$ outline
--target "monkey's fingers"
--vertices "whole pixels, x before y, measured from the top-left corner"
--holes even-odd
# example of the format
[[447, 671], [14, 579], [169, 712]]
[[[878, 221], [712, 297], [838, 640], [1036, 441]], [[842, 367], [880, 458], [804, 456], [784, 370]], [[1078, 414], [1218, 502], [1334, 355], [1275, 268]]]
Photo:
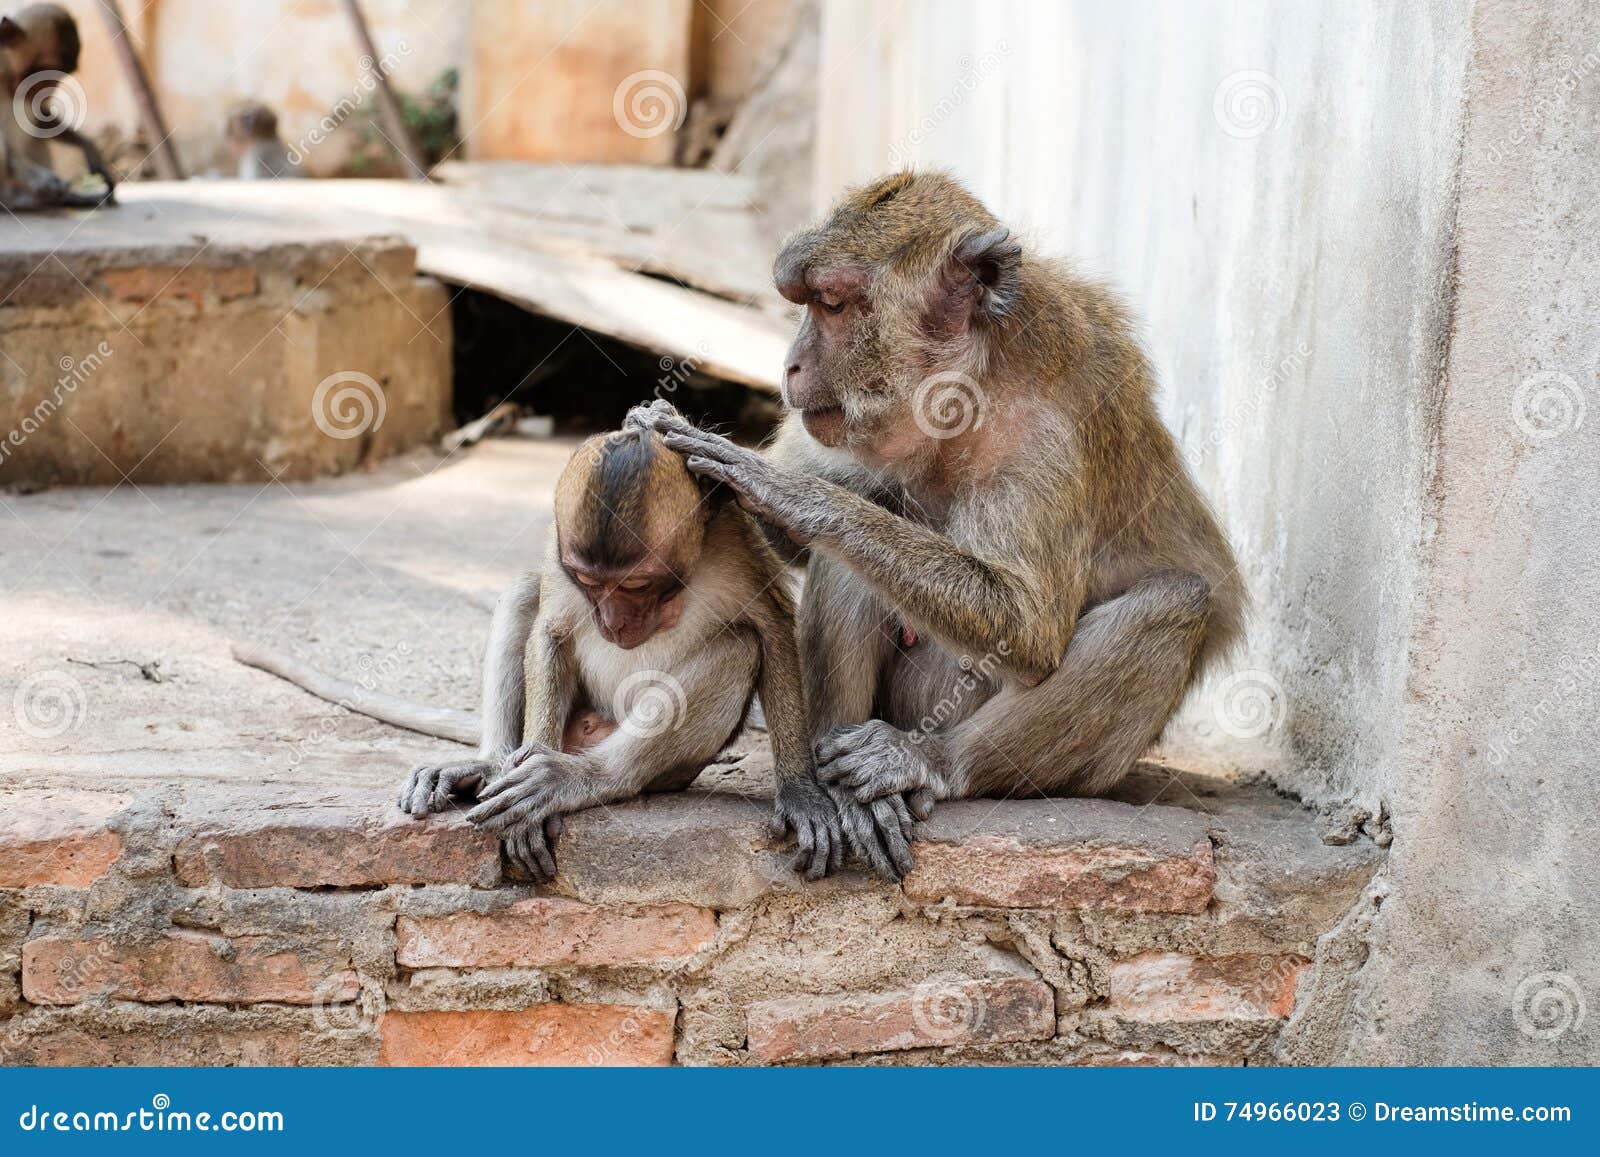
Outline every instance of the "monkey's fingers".
[[905, 797], [910, 811], [916, 820], [921, 821], [927, 820], [931, 816], [935, 802], [935, 798], [931, 789], [923, 787], [909, 793]]
[[882, 802], [888, 804], [898, 821], [903, 838], [909, 842], [914, 838], [914, 823], [903, 794], [895, 794], [884, 798]]
[[540, 788], [507, 808], [481, 821], [476, 821], [478, 826], [490, 831], [501, 830], [522, 823], [542, 825], [556, 806], [553, 794]]
[[507, 767], [493, 781], [482, 787], [477, 796], [480, 802], [488, 802], [514, 791], [541, 784], [546, 776], [547, 769], [542, 760], [536, 759]]
[[843, 725], [833, 729], [815, 743], [815, 755], [818, 765], [830, 762], [843, 755], [854, 752], [861, 746], [863, 735], [871, 726], [870, 722], [859, 724]]
[[[910, 846], [911, 836], [908, 815], [902, 827], [901, 815], [905, 812], [903, 802], [897, 811], [887, 798], [874, 802], [872, 809], [875, 825], [886, 854], [893, 864], [898, 879], [911, 871], [913, 862]], [[897, 796], [893, 798], [897, 804], [901, 801]]]
[[480, 827], [498, 827], [509, 823], [533, 810], [529, 805], [538, 802], [547, 796], [546, 785], [536, 780], [521, 780], [510, 788], [504, 789], [492, 797], [480, 803], [468, 812], [469, 821]]
[[827, 874], [831, 856], [833, 835], [826, 824], [818, 823], [813, 825], [813, 851], [804, 875], [809, 880], [821, 879]]
[[672, 432], [663, 437], [667, 447], [683, 455], [697, 455], [728, 464], [747, 464], [759, 458], [757, 454], [735, 444], [719, 435], [689, 427], [691, 433]]
[[544, 882], [556, 875], [556, 866], [553, 855], [547, 845], [541, 828], [534, 826], [515, 830], [505, 837], [504, 844], [508, 858], [535, 882]]

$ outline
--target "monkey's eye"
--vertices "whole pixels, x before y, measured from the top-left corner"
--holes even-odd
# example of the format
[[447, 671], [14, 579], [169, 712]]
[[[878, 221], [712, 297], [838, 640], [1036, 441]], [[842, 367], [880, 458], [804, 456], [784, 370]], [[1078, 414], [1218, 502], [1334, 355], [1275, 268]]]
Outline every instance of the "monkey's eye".
[[599, 585], [598, 581], [586, 574], [578, 573], [575, 576], [581, 585], [588, 587], [595, 587]]
[[648, 588], [651, 584], [651, 580], [642, 578], [625, 581], [619, 584], [619, 589], [630, 592], [640, 592]]

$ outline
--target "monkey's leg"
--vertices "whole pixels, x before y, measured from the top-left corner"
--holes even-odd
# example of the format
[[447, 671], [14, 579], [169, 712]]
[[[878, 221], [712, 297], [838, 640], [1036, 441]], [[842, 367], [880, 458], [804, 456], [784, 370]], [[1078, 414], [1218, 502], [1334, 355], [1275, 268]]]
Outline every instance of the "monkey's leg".
[[[834, 729], [870, 720], [899, 627], [899, 620], [876, 594], [841, 563], [819, 553], [813, 553], [807, 568], [807, 578], [799, 614], [799, 636], [813, 743], [823, 742]], [[892, 792], [865, 800], [826, 782], [824, 786], [838, 808], [841, 825], [852, 850], [878, 874], [897, 880], [911, 865], [912, 812], [925, 817], [932, 800], [907, 800]]]
[[520, 744], [526, 695], [523, 668], [525, 648], [539, 607], [540, 575], [531, 572], [516, 579], [496, 604], [485, 654], [482, 682], [480, 747], [475, 758], [422, 765], [413, 770], [400, 791], [400, 809], [416, 816], [447, 809], [457, 793], [476, 790]]
[[1211, 584], [1191, 572], [1165, 571], [1146, 577], [1120, 596], [1095, 607], [1083, 615], [1060, 667], [1035, 687], [1006, 686], [968, 718], [941, 734], [906, 733], [878, 720], [833, 733], [819, 748], [820, 773], [865, 800], [924, 787], [940, 798], [998, 795], [1098, 794], [1112, 787], [1155, 740], [1189, 688], [1206, 625]]
[[670, 672], [659, 672], [659, 686], [674, 705], [667, 713], [654, 710], [662, 700], [654, 693], [638, 696], [628, 717], [618, 720], [617, 728], [594, 746], [570, 754], [532, 739], [508, 758], [502, 771], [479, 793], [479, 802], [467, 816], [477, 827], [504, 833], [543, 823], [547, 818], [637, 796], [646, 786], [680, 770], [701, 770], [720, 750], [741, 719], [756, 676], [757, 654], [753, 639], [739, 631], [728, 631], [708, 642], [701, 653]]

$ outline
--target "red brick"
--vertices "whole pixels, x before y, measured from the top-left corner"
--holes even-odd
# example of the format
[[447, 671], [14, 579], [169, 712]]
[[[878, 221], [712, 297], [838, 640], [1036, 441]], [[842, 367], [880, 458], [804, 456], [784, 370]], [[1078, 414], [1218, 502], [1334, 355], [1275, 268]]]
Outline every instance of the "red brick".
[[789, 998], [752, 1004], [747, 1019], [749, 1056], [763, 1062], [802, 1061], [917, 1048], [1049, 1039], [1056, 1032], [1053, 990], [1039, 980], [933, 981], [915, 988], [885, 993]]
[[710, 942], [716, 933], [716, 916], [712, 910], [683, 904], [601, 907], [561, 898], [533, 898], [489, 914], [457, 913], [439, 917], [401, 917], [397, 923], [397, 961], [404, 966], [474, 968], [564, 965], [600, 966], [656, 963], [689, 958]]
[[353, 1000], [360, 989], [354, 972], [336, 957], [311, 950], [297, 952], [271, 948], [259, 937], [229, 938], [187, 930], [175, 930], [148, 944], [119, 944], [106, 940], [46, 936], [26, 942], [22, 954], [23, 991], [27, 1000], [36, 1004], [71, 1005], [99, 995], [144, 1002], [183, 1001], [232, 1003], [275, 1002], [304, 1005]]
[[208, 267], [195, 265], [143, 266], [103, 271], [100, 275], [111, 297], [132, 302], [148, 302], [161, 298], [184, 298], [200, 304], [209, 293], [224, 301], [255, 294], [258, 290], [258, 278], [255, 270], [247, 266]]
[[191, 888], [213, 882], [236, 888], [274, 887], [371, 886], [390, 884], [457, 883], [483, 887], [496, 885], [500, 875], [499, 843], [493, 836], [460, 822], [399, 820], [376, 826], [353, 814], [347, 822], [283, 823], [245, 830], [208, 832], [180, 840], [174, 859], [179, 882]]
[[545, 1004], [516, 1011], [386, 1012], [381, 1018], [379, 1064], [394, 1066], [663, 1066], [673, 1062], [673, 1013], [640, 1007], [608, 1005]]
[[1167, 1022], [1277, 1019], [1287, 1017], [1293, 1009], [1299, 976], [1310, 964], [1304, 957], [1246, 954], [1212, 957], [1194, 957], [1172, 953], [1149, 953], [1113, 963], [1109, 971], [1109, 1007], [1122, 1018], [1147, 1022]]
[[84, 887], [101, 878], [121, 853], [122, 837], [106, 828], [109, 818], [128, 804], [126, 796], [85, 792], [58, 792], [41, 794], [9, 793], [0, 798], [0, 887], [21, 887], [44, 884]]
[[303, 1034], [297, 1029], [271, 1028], [220, 1029], [212, 1026], [183, 1026], [181, 1031], [156, 1034], [143, 1025], [104, 1027], [51, 1026], [40, 1031], [0, 1033], [0, 1064], [54, 1067], [81, 1066], [140, 1066], [147, 1067], [199, 1065], [293, 1066], [302, 1062]]
[[1189, 855], [1163, 855], [1146, 849], [1090, 846], [1058, 848], [1031, 846], [1003, 837], [983, 836], [960, 843], [918, 843], [915, 868], [904, 879], [905, 894], [914, 900], [932, 902], [948, 899], [965, 905], [1014, 908], [1103, 909], [1139, 912], [1200, 913], [1209, 905], [1216, 877], [1210, 842], [1196, 841]]

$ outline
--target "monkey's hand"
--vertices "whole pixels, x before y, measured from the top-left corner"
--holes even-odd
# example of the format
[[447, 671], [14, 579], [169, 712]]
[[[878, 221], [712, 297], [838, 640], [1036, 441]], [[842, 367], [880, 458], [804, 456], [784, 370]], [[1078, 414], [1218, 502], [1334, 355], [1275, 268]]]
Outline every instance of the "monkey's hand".
[[815, 745], [819, 779], [851, 793], [863, 804], [904, 794], [916, 819], [927, 819], [935, 800], [950, 797], [945, 771], [946, 759], [941, 737], [925, 733], [902, 731], [881, 720], [870, 720], [864, 723], [834, 728]]
[[553, 878], [558, 868], [550, 845], [561, 831], [563, 815], [605, 801], [591, 780], [582, 773], [582, 760], [539, 744], [530, 742], [507, 757], [502, 767], [478, 793], [479, 804], [468, 813], [468, 820], [480, 828], [500, 834], [508, 859], [538, 883]]
[[398, 801], [401, 810], [415, 817], [447, 810], [456, 795], [474, 791], [495, 769], [480, 758], [442, 763], [422, 765], [413, 770], [401, 788]]
[[899, 881], [912, 867], [913, 816], [905, 798], [896, 794], [864, 804], [851, 792], [829, 785], [826, 789], [837, 808], [841, 825], [850, 848], [872, 871], [891, 881]]
[[782, 837], [792, 832], [800, 849], [794, 865], [796, 871], [803, 871], [808, 879], [818, 879], [841, 866], [845, 849], [845, 837], [838, 809], [826, 791], [812, 778], [779, 779], [771, 828], [774, 836]]
[[515, 827], [541, 825], [550, 818], [608, 801], [596, 778], [585, 773], [587, 765], [582, 757], [559, 752], [540, 744], [530, 743], [508, 757], [502, 769], [478, 793], [478, 803], [468, 814], [469, 821], [484, 830], [503, 832]]
[[631, 408], [624, 418], [622, 425], [624, 429], [652, 430], [656, 428], [655, 423], [657, 416], [686, 422], [681, 413], [669, 402], [664, 399], [657, 398], [653, 402], [637, 405]]
[[697, 428], [668, 407], [660, 410], [654, 406], [643, 411], [655, 429], [662, 434], [667, 447], [683, 455], [690, 471], [730, 487], [745, 511], [782, 530], [800, 546], [808, 545], [831, 524], [835, 504], [828, 500], [838, 488], [816, 477], [782, 468], [755, 451], [740, 447], [722, 436]]
[[558, 867], [551, 847], [564, 826], [561, 815], [555, 815], [541, 823], [521, 823], [513, 825], [502, 832], [502, 845], [509, 860], [536, 883], [544, 883], [554, 878]]

